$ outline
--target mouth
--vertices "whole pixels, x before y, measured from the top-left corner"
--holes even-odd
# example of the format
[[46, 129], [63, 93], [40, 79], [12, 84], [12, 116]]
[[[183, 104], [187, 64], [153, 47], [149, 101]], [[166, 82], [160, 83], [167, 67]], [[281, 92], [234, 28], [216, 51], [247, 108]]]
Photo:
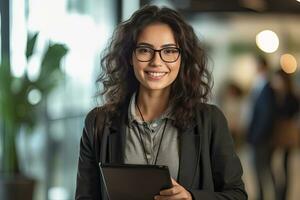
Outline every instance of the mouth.
[[153, 79], [158, 80], [164, 77], [167, 73], [168, 72], [157, 72], [145, 71], [145, 72], [148, 76], [149, 78]]

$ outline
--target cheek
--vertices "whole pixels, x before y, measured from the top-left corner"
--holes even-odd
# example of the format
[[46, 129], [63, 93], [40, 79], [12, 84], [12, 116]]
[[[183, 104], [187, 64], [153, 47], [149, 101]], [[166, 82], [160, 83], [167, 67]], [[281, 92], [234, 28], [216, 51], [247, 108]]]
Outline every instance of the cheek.
[[148, 66], [148, 63], [146, 62], [142, 62], [138, 61], [134, 56], [132, 59], [132, 65], [134, 69], [135, 72], [138, 73], [142, 73], [144, 69]]
[[134, 55], [132, 55], [131, 64], [133, 68], [135, 74], [135, 76], [139, 68], [139, 64], [135, 58]]
[[133, 62], [133, 68], [135, 72], [140, 73], [142, 71], [144, 71], [142, 70], [146, 67], [142, 65], [144, 64], [143, 63], [137, 62]]
[[133, 67], [132, 65], [135, 77], [139, 80], [139, 75], [140, 77], [139, 72], [139, 70], [136, 64], [137, 63], [133, 63]]
[[180, 61], [175, 63], [173, 64], [175, 65], [171, 66], [172, 70], [173, 73], [177, 75], [176, 76], [178, 75], [181, 65]]
[[143, 63], [141, 63], [133, 59], [132, 62], [133, 62], [132, 65], [134, 73], [135, 76], [137, 80], [141, 81], [143, 79], [144, 73], [143, 75], [143, 70], [144, 68]]

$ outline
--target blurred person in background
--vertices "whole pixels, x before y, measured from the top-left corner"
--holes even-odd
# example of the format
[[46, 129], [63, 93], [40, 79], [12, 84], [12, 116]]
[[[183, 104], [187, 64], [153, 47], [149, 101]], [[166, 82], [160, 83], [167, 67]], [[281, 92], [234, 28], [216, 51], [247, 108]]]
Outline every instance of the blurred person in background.
[[242, 114], [244, 113], [242, 112], [244, 101], [244, 93], [240, 86], [235, 82], [233, 81], [227, 81], [229, 82], [223, 84], [224, 87], [222, 89], [218, 98], [218, 101], [221, 108], [224, 113], [224, 114], [228, 121], [228, 125], [230, 132], [231, 133], [235, 143], [235, 147], [238, 149], [241, 146], [244, 139], [244, 124]]
[[98, 81], [104, 85], [103, 94], [105, 98], [104, 106], [93, 109], [87, 116], [81, 140], [77, 179], [76, 199], [105, 199], [106, 194], [101, 182], [99, 167], [99, 162], [103, 163], [165, 165], [169, 167], [173, 184], [172, 188], [160, 191], [154, 199], [159, 200], [173, 200], [178, 199], [193, 200], [222, 200], [247, 199], [242, 178], [242, 169], [241, 164], [234, 150], [233, 142], [228, 129], [225, 117], [217, 107], [206, 103], [210, 89], [210, 74], [207, 68], [206, 54], [193, 30], [176, 11], [166, 8], [159, 8], [155, 6], [146, 6], [135, 12], [130, 19], [120, 24], [115, 31], [106, 53], [102, 60], [102, 74]]
[[283, 166], [283, 180], [281, 183], [276, 179], [276, 194], [279, 200], [283, 200], [287, 199], [287, 194], [289, 183], [289, 157], [292, 149], [299, 145], [299, 128], [297, 125], [297, 115], [299, 111], [299, 98], [295, 95], [291, 75], [288, 74], [281, 69], [276, 71], [272, 77], [272, 81], [271, 82], [275, 92], [276, 106], [276, 125], [274, 131], [274, 142], [275, 148], [280, 148], [283, 152], [282, 166]]
[[252, 107], [250, 111], [250, 122], [247, 135], [247, 140], [251, 146], [253, 151], [253, 155], [254, 167], [257, 177], [258, 185], [258, 199], [263, 200], [268, 194], [265, 192], [267, 191], [265, 186], [271, 184], [273, 191], [275, 191], [274, 186], [274, 178], [271, 169], [271, 160], [273, 152], [272, 141], [272, 136], [274, 127], [275, 117], [275, 100], [274, 91], [271, 86], [270, 81], [270, 71], [269, 66], [266, 59], [262, 56], [257, 56], [257, 74], [255, 78], [252, 90], [250, 95], [250, 99]]

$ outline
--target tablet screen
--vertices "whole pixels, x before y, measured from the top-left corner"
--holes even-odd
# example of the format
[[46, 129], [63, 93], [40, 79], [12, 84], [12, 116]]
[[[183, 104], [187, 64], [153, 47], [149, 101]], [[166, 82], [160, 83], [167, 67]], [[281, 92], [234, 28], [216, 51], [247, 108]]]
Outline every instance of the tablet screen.
[[169, 170], [167, 166], [157, 165], [140, 165], [124, 164], [120, 165], [114, 164], [99, 164], [103, 183], [104, 183], [106, 189], [110, 200], [153, 200], [155, 195], [159, 194], [159, 191], [163, 189], [171, 188], [172, 186]]

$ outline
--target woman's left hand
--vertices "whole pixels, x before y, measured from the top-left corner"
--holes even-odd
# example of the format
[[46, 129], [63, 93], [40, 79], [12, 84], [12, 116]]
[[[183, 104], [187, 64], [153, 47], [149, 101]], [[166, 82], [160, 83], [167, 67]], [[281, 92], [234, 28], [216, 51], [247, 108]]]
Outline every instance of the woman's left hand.
[[157, 200], [192, 200], [192, 195], [183, 187], [179, 184], [173, 179], [172, 180], [173, 187], [172, 188], [160, 191], [160, 194], [155, 196], [154, 199]]

